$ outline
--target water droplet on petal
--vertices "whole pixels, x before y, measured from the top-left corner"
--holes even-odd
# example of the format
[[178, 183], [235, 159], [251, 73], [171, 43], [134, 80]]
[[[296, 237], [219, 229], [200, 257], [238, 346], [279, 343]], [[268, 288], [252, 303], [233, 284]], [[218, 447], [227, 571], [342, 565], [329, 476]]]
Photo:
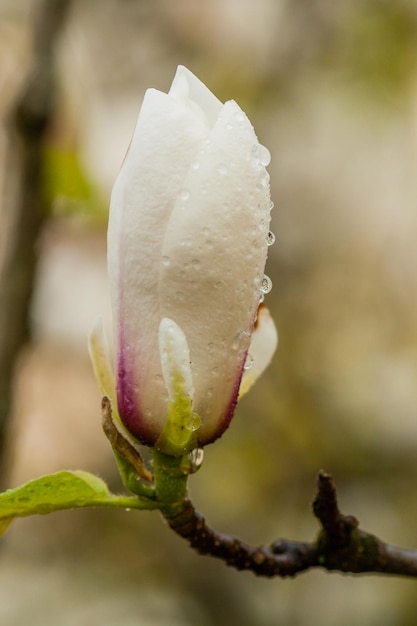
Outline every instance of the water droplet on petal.
[[217, 168], [217, 172], [221, 175], [226, 175], [228, 170], [227, 166], [224, 164], [220, 164]]
[[195, 448], [189, 455], [190, 469], [190, 473], [195, 473], [201, 466], [203, 462], [204, 458], [204, 450], [201, 448]]
[[269, 151], [266, 147], [259, 143], [258, 148], [258, 153], [260, 161], [263, 166], [268, 166], [271, 160], [271, 155]]
[[200, 162], [198, 161], [194, 161], [192, 164], [192, 168], [195, 170], [199, 169], [200, 167]]
[[201, 425], [201, 419], [199, 415], [197, 413], [193, 412], [186, 426], [187, 429], [193, 432], [197, 430]]
[[233, 351], [246, 351], [249, 346], [250, 342], [250, 334], [246, 331], [239, 331], [233, 339], [231, 347]]
[[163, 256], [162, 259], [162, 264], [166, 267], [170, 265], [170, 258], [167, 256]]
[[272, 282], [270, 278], [266, 275], [264, 275], [262, 279], [260, 287], [260, 291], [264, 294], [269, 294], [272, 289]]
[[251, 354], [249, 353], [248, 352], [244, 366], [244, 370], [248, 370], [252, 368], [254, 360]]
[[180, 197], [182, 201], [187, 201], [190, 197], [190, 193], [188, 189], [182, 189], [180, 193]]
[[259, 178], [259, 183], [261, 187], [265, 187], [268, 186], [270, 179], [269, 173], [264, 169], [261, 173], [261, 174]]
[[276, 238], [273, 232], [271, 231], [269, 231], [266, 238], [268, 247], [269, 246], [272, 246], [275, 242]]

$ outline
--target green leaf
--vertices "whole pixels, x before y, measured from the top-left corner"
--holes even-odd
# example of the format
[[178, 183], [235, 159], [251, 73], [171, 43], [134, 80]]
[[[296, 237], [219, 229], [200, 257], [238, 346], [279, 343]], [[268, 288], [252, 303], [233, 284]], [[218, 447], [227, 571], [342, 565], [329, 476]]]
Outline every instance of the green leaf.
[[99, 478], [84, 471], [60, 471], [60, 472], [38, 478], [16, 488], [8, 490], [0, 495], [0, 535], [4, 532], [13, 518], [38, 514], [47, 514], [58, 510], [96, 506], [145, 509], [153, 509], [158, 508], [158, 504], [151, 499], [126, 496], [118, 496], [110, 493], [106, 484]]

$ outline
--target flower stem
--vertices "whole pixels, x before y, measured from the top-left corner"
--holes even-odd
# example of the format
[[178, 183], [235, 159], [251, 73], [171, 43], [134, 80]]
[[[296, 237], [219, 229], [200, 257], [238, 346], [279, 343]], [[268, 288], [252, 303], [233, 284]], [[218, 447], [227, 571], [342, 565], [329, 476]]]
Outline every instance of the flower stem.
[[161, 509], [164, 513], [182, 509], [187, 496], [187, 484], [188, 476], [190, 472], [188, 456], [180, 457], [169, 456], [153, 449], [153, 460], [154, 480], [157, 500], [161, 502]]

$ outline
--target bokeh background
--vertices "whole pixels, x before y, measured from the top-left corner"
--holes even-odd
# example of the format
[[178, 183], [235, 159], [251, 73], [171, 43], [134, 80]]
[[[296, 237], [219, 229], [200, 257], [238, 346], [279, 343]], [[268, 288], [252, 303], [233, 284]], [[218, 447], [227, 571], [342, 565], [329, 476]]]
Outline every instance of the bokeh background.
[[[230, 428], [221, 440], [206, 449], [204, 467], [190, 480], [193, 501], [217, 530], [233, 533], [252, 543], [268, 543], [279, 537], [309, 541], [318, 529], [310, 511], [316, 472], [322, 467], [336, 477], [342, 510], [357, 515], [363, 527], [391, 542], [417, 549], [417, 110], [417, 4], [412, 0], [174, 0], [73, 0], [53, 49], [55, 82], [52, 120], [42, 149], [43, 187], [48, 211], [36, 240], [36, 269], [30, 312], [30, 336], [17, 359], [7, 444], [7, 485], [13, 486], [46, 472], [80, 468], [99, 473], [117, 492], [121, 487], [109, 447], [100, 428], [100, 399], [87, 354], [86, 337], [98, 314], [110, 323], [105, 261], [105, 233], [109, 193], [128, 145], [145, 89], [150, 86], [167, 91], [178, 63], [187, 65], [223, 100], [235, 99], [248, 114], [261, 141], [271, 151], [272, 227], [278, 240], [270, 251], [267, 269], [275, 287], [266, 299], [279, 328], [280, 345], [271, 367], [240, 405]], [[15, 520], [0, 545], [0, 622], [9, 626], [158, 626], [219, 625], [351, 626], [415, 626], [417, 607], [416, 582], [375, 576], [352, 577], [313, 571], [292, 580], [265, 580], [227, 569], [222, 563], [196, 555], [166, 528], [157, 513], [88, 510]], [[14, 148], [13, 113], [36, 60], [33, 43], [37, 15], [48, 21], [48, 6], [40, 0], [0, 0], [0, 180], [2, 187], [0, 214], [0, 260], [13, 238], [13, 209], [18, 193], [8, 185], [19, 165], [7, 158]]]

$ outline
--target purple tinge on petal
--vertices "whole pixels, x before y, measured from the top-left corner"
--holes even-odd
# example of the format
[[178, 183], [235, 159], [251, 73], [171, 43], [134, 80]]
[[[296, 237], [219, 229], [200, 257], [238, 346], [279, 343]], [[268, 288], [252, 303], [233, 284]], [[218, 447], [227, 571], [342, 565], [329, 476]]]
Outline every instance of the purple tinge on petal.
[[[229, 426], [235, 412], [239, 396], [239, 391], [244, 371], [244, 366], [247, 358], [249, 346], [242, 354], [242, 358], [238, 368], [233, 390], [225, 412], [223, 416], [219, 421], [216, 428], [210, 436], [199, 442], [202, 445], [212, 443], [217, 439], [222, 436]], [[251, 325], [251, 329], [249, 335], [251, 336], [257, 324], [258, 314], [258, 308], [264, 306], [261, 302], [256, 308]]]
[[[121, 421], [129, 432], [143, 444], [149, 446], [153, 446], [159, 434], [152, 432], [150, 425], [146, 422], [137, 402], [138, 392], [138, 384], [129, 357], [126, 353], [123, 342], [120, 340], [120, 351], [117, 361], [117, 379], [116, 388], [118, 409]], [[122, 339], [122, 331], [119, 338]]]
[[240, 386], [244, 370], [244, 366], [247, 356], [247, 351], [245, 351], [238, 372], [233, 390], [225, 412], [223, 416], [219, 421], [215, 430], [212, 435], [200, 442], [200, 445], [206, 445], [212, 443], [217, 439], [222, 436], [229, 426], [235, 412], [238, 401], [239, 391]]

